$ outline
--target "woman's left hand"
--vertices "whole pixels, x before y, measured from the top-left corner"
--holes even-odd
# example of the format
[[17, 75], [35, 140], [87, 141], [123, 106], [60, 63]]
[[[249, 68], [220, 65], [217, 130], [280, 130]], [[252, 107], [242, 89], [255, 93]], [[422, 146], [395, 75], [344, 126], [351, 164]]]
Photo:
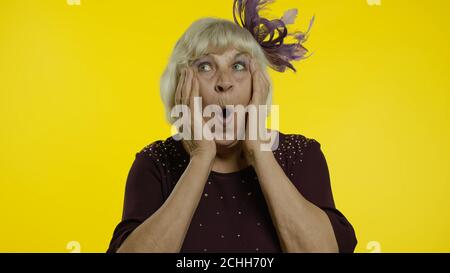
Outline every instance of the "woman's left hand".
[[[266, 115], [263, 115], [264, 120], [259, 121], [259, 106], [261, 105], [265, 106], [269, 92], [270, 82], [259, 66], [253, 58], [250, 63], [250, 71], [252, 79], [252, 97], [250, 101], [249, 106], [254, 106], [258, 109], [257, 112], [258, 119], [254, 119], [250, 121], [248, 115], [246, 121], [246, 129], [245, 139], [243, 142], [243, 146], [244, 154], [246, 159], [249, 164], [254, 165], [255, 157], [261, 149], [261, 144], [262, 142], [261, 137], [259, 134], [259, 127], [260, 125], [265, 127], [265, 123]], [[249, 131], [249, 122], [256, 123], [256, 126], [252, 127], [257, 129], [256, 135], [256, 139], [249, 139], [250, 134]]]

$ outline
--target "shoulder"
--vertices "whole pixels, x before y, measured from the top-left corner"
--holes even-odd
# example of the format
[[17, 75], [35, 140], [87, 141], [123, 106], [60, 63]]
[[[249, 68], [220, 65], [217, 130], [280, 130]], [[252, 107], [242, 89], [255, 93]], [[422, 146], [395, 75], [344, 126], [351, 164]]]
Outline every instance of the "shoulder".
[[173, 137], [169, 137], [162, 140], [157, 140], [152, 142], [141, 149], [136, 155], [136, 157], [145, 160], [149, 160], [154, 162], [162, 167], [162, 169], [166, 169], [168, 172], [177, 170], [183, 168], [186, 163], [188, 163], [189, 156], [187, 154], [179, 141], [176, 141]]
[[143, 156], [155, 159], [161, 159], [172, 153], [178, 152], [178, 146], [176, 142], [172, 137], [167, 137], [169, 138], [157, 140], [150, 143], [143, 147], [137, 154]]
[[287, 134], [280, 132], [279, 131], [280, 139], [279, 146], [280, 148], [291, 149], [297, 149], [299, 150], [308, 148], [310, 146], [319, 146], [320, 148], [320, 144], [316, 139], [308, 137], [304, 135], [300, 134]]
[[316, 149], [320, 149], [321, 144], [315, 139], [301, 134], [286, 134], [279, 131], [279, 141], [278, 148], [274, 151], [278, 154], [284, 155], [283, 153], [287, 156], [293, 157], [293, 155], [299, 156], [304, 155], [306, 151]]
[[273, 151], [274, 155], [280, 164], [286, 171], [290, 171], [295, 168], [297, 168], [305, 164], [305, 162], [315, 154], [321, 153], [321, 145], [316, 139], [306, 136], [302, 134], [286, 134], [279, 131], [279, 141], [277, 149]]

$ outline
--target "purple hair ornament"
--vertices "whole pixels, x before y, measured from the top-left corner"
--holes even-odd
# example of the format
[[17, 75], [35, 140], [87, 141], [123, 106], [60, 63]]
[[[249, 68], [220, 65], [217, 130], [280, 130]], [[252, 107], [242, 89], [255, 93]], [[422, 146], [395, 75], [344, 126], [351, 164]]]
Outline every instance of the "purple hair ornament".
[[[262, 48], [271, 68], [279, 72], [284, 72], [288, 67], [295, 72], [297, 71], [291, 63], [291, 61], [304, 59], [310, 56], [305, 56], [308, 51], [303, 45], [307, 38], [314, 21], [314, 16], [311, 18], [307, 32], [296, 31], [289, 34], [286, 26], [294, 23], [298, 12], [297, 9], [290, 9], [284, 12], [283, 16], [279, 19], [270, 20], [259, 16], [259, 12], [267, 7], [267, 5], [274, 2], [276, 0], [234, 0], [233, 9], [233, 16], [235, 23], [249, 31]], [[286, 43], [284, 39], [289, 36], [293, 37], [296, 42], [292, 43]]]

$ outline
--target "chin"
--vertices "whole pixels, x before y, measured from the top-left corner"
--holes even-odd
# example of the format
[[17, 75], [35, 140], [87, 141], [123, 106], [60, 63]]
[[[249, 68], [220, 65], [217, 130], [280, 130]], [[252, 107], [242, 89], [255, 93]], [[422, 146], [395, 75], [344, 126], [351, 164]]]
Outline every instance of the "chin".
[[222, 139], [224, 140], [218, 140], [216, 139], [214, 140], [217, 146], [223, 148], [227, 148], [232, 147], [238, 144], [239, 140], [228, 140]]

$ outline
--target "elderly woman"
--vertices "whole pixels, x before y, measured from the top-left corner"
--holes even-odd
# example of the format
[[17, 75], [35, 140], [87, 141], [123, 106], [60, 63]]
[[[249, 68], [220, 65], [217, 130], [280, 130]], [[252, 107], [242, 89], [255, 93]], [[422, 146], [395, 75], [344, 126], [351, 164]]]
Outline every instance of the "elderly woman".
[[[307, 51], [300, 45], [306, 36], [297, 33], [299, 44], [283, 44], [287, 24], [292, 23], [293, 10], [287, 11], [281, 20], [270, 21], [259, 17], [257, 12], [267, 1], [235, 1], [234, 12], [239, 14], [242, 24], [241, 28], [235, 14], [235, 22], [221, 19], [207, 18], [196, 21], [187, 30], [176, 44], [168, 66], [161, 78], [161, 96], [166, 108], [167, 117], [171, 124], [175, 121], [171, 111], [175, 105], [186, 105], [193, 111], [194, 98], [201, 98], [202, 106], [217, 105], [224, 110], [220, 120], [225, 128], [237, 132], [243, 128], [247, 132], [244, 139], [224, 139], [203, 137], [199, 139], [180, 138], [179, 134], [152, 143], [137, 153], [127, 179], [122, 220], [115, 229], [108, 252], [353, 252], [356, 244], [354, 230], [343, 214], [334, 205], [327, 164], [318, 142], [298, 134], [283, 134], [277, 130], [277, 144], [273, 150], [264, 150], [260, 148], [264, 141], [259, 137], [251, 140], [248, 136], [249, 118], [243, 124], [228, 122], [238, 116], [224, 106], [237, 105], [247, 106], [270, 105], [272, 88], [266, 66], [281, 72], [287, 67], [295, 70], [289, 61], [298, 59]], [[194, 124], [200, 122], [209, 134], [214, 129], [205, 125], [209, 118], [194, 119], [191, 114], [192, 127], [185, 130], [195, 130]], [[268, 42], [264, 42], [264, 31], [269, 35], [278, 30], [281, 43], [274, 38]]]

